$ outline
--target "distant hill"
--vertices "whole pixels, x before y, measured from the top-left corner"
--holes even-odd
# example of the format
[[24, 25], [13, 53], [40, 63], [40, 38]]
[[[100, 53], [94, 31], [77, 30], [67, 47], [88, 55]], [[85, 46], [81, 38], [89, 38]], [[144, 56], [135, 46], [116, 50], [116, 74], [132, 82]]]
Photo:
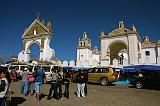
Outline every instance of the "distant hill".
[[0, 64], [4, 64], [7, 63], [12, 62], [12, 57], [2, 56], [0, 56]]

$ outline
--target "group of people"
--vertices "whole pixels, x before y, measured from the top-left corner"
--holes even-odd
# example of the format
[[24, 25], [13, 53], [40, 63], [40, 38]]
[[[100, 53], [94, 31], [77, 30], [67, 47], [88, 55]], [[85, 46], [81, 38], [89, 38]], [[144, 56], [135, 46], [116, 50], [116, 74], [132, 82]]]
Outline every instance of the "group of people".
[[[41, 67], [37, 66], [33, 71], [29, 66], [24, 68], [22, 73], [21, 74], [21, 93], [25, 95], [26, 96], [29, 94], [34, 95], [35, 93], [35, 99], [38, 101], [40, 101], [41, 91], [42, 84], [44, 83], [45, 77], [45, 70]], [[67, 70], [63, 71], [62, 68], [60, 68], [56, 67], [58, 68], [53, 68], [51, 72], [51, 76], [50, 82], [51, 88], [50, 86], [49, 92], [47, 98], [49, 100], [53, 98], [59, 100], [59, 99], [63, 99], [63, 97], [67, 97], [65, 98], [69, 99], [69, 89], [71, 81], [71, 75], [72, 75], [70, 70]], [[8, 72], [8, 68], [6, 67], [0, 67], [0, 106], [5, 106], [6, 101], [8, 93], [8, 92], [10, 89], [11, 77], [10, 79], [11, 73]], [[77, 97], [85, 97], [87, 94], [87, 86], [88, 76], [87, 71], [78, 70], [78, 72], [76, 76], [77, 90]], [[64, 86], [64, 91], [63, 93], [62, 86], [63, 84]]]
[[[59, 99], [63, 99], [63, 97], [67, 97], [65, 98], [69, 99], [69, 88], [71, 80], [71, 72], [72, 71], [68, 70], [63, 71], [63, 72], [57, 69], [53, 69], [51, 75], [51, 87], [49, 91], [48, 98], [46, 99], [50, 100], [52, 98]], [[87, 96], [87, 87], [88, 75], [87, 71], [78, 70], [78, 74], [76, 75], [77, 91], [77, 97], [85, 97], [86, 94]], [[62, 85], [64, 85], [64, 91], [62, 94]]]
[[[48, 98], [46, 99], [50, 100], [52, 97], [58, 100], [59, 99], [63, 99], [63, 95], [68, 99], [69, 99], [69, 88], [70, 80], [71, 76], [70, 71], [65, 71], [64, 73], [60, 70], [57, 68], [58, 69], [53, 69], [51, 75], [51, 87], [49, 91]], [[64, 84], [65, 88], [65, 92], [63, 94], [62, 92], [62, 84]], [[52, 93], [53, 91], [53, 95]]]
[[[50, 82], [51, 88], [50, 86], [49, 92], [47, 98], [49, 100], [53, 98], [59, 100], [59, 99], [63, 99], [63, 97], [67, 97], [65, 98], [69, 99], [69, 88], [71, 80], [71, 71], [69, 70], [62, 71], [62, 68], [57, 67], [52, 69], [50, 78]], [[21, 91], [26, 97], [30, 92], [32, 96], [35, 92], [36, 94], [36, 99], [39, 100], [40, 100], [40, 92], [41, 86], [43, 83], [45, 76], [44, 70], [41, 68], [36, 68], [36, 69], [33, 73], [32, 70], [29, 70], [29, 71], [25, 68], [21, 75], [22, 77]], [[87, 86], [88, 76], [87, 71], [78, 70], [78, 72], [76, 76], [77, 90], [77, 97], [85, 97], [86, 94], [87, 96]], [[64, 85], [64, 93], [62, 90], [62, 85]], [[33, 85], [34, 82], [34, 87]]]
[[21, 82], [21, 93], [22, 93], [26, 96], [30, 93], [32, 95], [34, 95], [35, 92], [35, 98], [38, 102], [40, 99], [41, 92], [40, 94], [41, 87], [44, 81], [45, 76], [45, 72], [44, 71], [41, 67], [37, 66], [33, 72], [32, 68], [28, 67], [27, 69], [27, 67], [23, 69], [23, 72], [21, 74], [22, 79]]

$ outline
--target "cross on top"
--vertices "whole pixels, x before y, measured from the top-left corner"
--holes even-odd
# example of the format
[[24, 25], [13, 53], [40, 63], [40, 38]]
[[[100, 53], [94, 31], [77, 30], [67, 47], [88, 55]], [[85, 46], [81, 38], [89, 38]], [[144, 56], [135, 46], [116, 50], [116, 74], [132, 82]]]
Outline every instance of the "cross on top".
[[39, 11], [36, 15], [36, 19], [38, 19], [39, 21], [40, 13]]

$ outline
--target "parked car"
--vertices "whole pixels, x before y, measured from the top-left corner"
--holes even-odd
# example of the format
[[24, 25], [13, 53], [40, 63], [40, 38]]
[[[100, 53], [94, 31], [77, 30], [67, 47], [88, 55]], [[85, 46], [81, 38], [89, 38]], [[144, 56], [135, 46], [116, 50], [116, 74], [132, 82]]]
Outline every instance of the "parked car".
[[135, 80], [130, 81], [130, 84], [139, 89], [144, 88], [160, 88], [160, 71], [152, 70], [141, 70], [142, 72], [143, 77], [142, 75], [141, 77], [137, 75], [137, 77], [135, 77]]
[[94, 67], [96, 68], [92, 68], [88, 69], [88, 82], [94, 82], [99, 83], [104, 86], [111, 84], [111, 83], [116, 81], [117, 79], [117, 74], [115, 70], [111, 67]]
[[148, 65], [137, 65], [133, 66], [128, 66], [124, 67], [127, 69], [128, 67], [128, 70], [124, 72], [127, 73], [127, 79], [128, 79], [130, 84], [139, 89], [144, 88], [152, 88], [156, 89], [154, 88], [158, 89], [156, 88], [160, 89], [160, 66]]

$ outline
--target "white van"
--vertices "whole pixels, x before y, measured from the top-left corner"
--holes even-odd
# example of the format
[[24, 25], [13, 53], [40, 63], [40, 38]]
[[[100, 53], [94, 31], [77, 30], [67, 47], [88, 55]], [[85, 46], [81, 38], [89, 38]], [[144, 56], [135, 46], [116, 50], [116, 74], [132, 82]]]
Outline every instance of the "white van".
[[28, 67], [28, 65], [22, 64], [17, 64], [15, 65], [10, 65], [9, 64], [8, 69], [10, 73], [13, 69], [15, 69], [17, 73], [17, 77], [20, 77], [22, 72], [24, 71], [22, 70], [26, 67]]
[[57, 70], [61, 69], [60, 68], [60, 66], [54, 65], [42, 65], [41, 67], [44, 69], [46, 78], [45, 83], [50, 82], [52, 70], [56, 69]]

